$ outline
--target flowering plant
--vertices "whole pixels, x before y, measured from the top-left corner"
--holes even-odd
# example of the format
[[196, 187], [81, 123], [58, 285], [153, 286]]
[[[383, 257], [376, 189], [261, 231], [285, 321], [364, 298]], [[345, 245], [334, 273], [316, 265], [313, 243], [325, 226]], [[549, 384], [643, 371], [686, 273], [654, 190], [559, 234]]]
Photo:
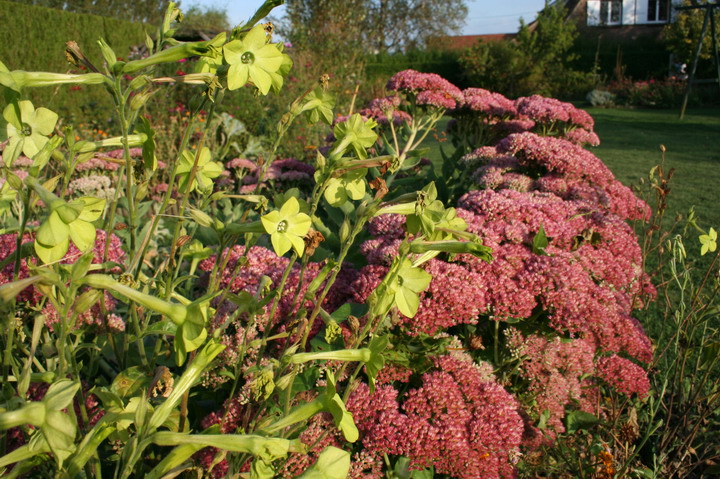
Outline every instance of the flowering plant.
[[[73, 60], [92, 67], [93, 77], [7, 73], [8, 121], [37, 128], [42, 138], [24, 134], [21, 158], [18, 139], [9, 141], [2, 187], [4, 229], [0, 239], [0, 289], [3, 338], [0, 470], [13, 476], [49, 470], [60, 476], [168, 477], [201, 468], [211, 477], [381, 477], [387, 470], [407, 478], [410, 470], [464, 477], [514, 477], [520, 456], [574, 429], [580, 413], [602, 421], [597, 399], [607, 389], [640, 400], [647, 395], [645, 364], [652, 358], [652, 346], [631, 312], [652, 291], [635, 237], [625, 219], [645, 219], [650, 211], [569, 133], [580, 129], [592, 137], [592, 118], [564, 103], [536, 97], [511, 101], [478, 89], [463, 92], [437, 75], [405, 71], [389, 79], [388, 94], [357, 113], [339, 118], [324, 84], [312, 85], [288, 107], [269, 142], [256, 144], [253, 158], [229, 158], [228, 136], [241, 127], [220, 116], [227, 141], [213, 144], [210, 138], [224, 96], [246, 87], [263, 94], [280, 89], [292, 63], [279, 44], [270, 43], [271, 25], [255, 25], [277, 2], [268, 0], [251, 21], [209, 41], [184, 43], [171, 38], [181, 12], [171, 3], [147, 57], [125, 62], [104, 42], [99, 43], [105, 64], [99, 69], [75, 46], [68, 51]], [[117, 101], [118, 135], [98, 140], [76, 139], [71, 128], [55, 132], [55, 117], [17, 97], [24, 88], [74, 83], [102, 83]], [[141, 112], [155, 89], [174, 82], [199, 89], [178, 144], [158, 155], [156, 126]], [[291, 124], [302, 117], [333, 124], [332, 134], [312, 164], [277, 156]], [[421, 145], [448, 112], [459, 118], [445, 178], [423, 161]], [[101, 169], [115, 187], [107, 197], [80, 196], [79, 172]], [[197, 72], [174, 77], [158, 76], [157, 67], [198, 56]], [[449, 181], [468, 171], [476, 189]], [[507, 137], [507, 123], [517, 120], [526, 126]]]

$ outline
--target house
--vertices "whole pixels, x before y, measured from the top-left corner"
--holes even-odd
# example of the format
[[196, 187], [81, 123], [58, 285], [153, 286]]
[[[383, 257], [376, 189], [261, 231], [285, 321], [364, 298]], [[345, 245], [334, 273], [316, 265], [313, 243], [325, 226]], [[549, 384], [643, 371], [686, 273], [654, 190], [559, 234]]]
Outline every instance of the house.
[[643, 25], [663, 25], [668, 23], [672, 20], [674, 11], [672, 7], [681, 3], [681, 0], [586, 0], [582, 1], [571, 1], [567, 3], [585, 4], [586, 26], [620, 26]]

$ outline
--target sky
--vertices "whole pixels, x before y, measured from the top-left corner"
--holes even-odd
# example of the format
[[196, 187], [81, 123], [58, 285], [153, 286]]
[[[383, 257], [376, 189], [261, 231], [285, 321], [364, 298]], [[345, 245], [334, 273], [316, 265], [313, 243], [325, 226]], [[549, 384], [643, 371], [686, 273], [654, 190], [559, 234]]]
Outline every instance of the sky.
[[[512, 33], [518, 31], [519, 21], [521, 17], [527, 22], [532, 21], [537, 13], [545, 5], [545, 0], [466, 0], [469, 12], [462, 34], [467, 35], [499, 33]], [[218, 7], [227, 10], [230, 21], [234, 25], [248, 19], [263, 2], [263, 0], [182, 0], [181, 5], [187, 8], [193, 5]], [[272, 12], [273, 16], [282, 17], [284, 7], [280, 6]]]

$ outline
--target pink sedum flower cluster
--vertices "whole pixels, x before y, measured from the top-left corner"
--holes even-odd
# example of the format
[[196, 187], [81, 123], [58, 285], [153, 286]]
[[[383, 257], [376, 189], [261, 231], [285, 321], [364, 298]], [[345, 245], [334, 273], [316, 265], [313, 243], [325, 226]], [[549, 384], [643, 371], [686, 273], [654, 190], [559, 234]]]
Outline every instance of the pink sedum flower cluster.
[[361, 434], [361, 441], [366, 450], [382, 454], [403, 455], [410, 458], [412, 469], [434, 466], [435, 472], [459, 478], [495, 478], [514, 477], [513, 461], [518, 453], [524, 428], [515, 399], [492, 379], [491, 367], [474, 364], [471, 359], [452, 356], [434, 358], [435, 369], [422, 375], [422, 385], [402, 395], [390, 385], [381, 386], [372, 394], [365, 384], [361, 384], [348, 400], [347, 407], [353, 414]]
[[417, 105], [423, 105], [440, 108], [449, 109], [454, 109], [464, 101], [462, 91], [454, 85], [437, 74], [429, 73], [423, 73], [412, 70], [405, 70], [394, 75], [388, 82], [386, 88], [391, 91], [396, 91], [411, 95]]

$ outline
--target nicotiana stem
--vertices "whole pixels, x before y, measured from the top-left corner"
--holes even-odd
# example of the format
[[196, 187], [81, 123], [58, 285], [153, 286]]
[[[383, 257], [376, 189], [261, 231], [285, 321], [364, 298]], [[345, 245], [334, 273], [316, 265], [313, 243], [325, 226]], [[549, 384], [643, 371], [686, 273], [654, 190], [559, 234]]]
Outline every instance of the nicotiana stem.
[[187, 310], [186, 306], [180, 304], [168, 302], [145, 293], [141, 292], [122, 284], [108, 275], [89, 275], [83, 280], [88, 286], [99, 289], [108, 289], [116, 292], [141, 305], [166, 316], [174, 323], [178, 325], [183, 324], [187, 315]]

